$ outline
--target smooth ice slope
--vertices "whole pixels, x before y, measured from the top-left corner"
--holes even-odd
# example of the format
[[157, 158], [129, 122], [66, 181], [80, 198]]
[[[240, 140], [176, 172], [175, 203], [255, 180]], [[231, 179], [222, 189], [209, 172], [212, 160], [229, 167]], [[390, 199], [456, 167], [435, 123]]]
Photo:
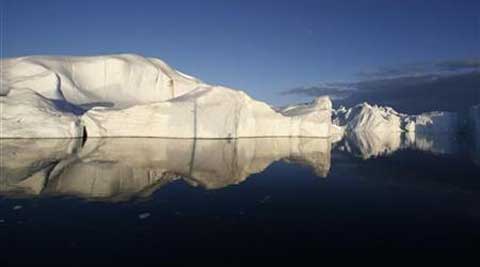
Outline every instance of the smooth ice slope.
[[187, 93], [203, 83], [195, 78], [185, 75], [175, 70], [159, 59], [149, 58], [131, 54], [86, 57], [34, 56], [7, 59], [2, 61], [3, 77], [2, 95], [6, 95], [9, 90], [19, 88], [28, 88], [50, 99], [63, 100], [73, 104], [88, 107], [92, 106], [125, 107], [141, 104], [163, 101]]

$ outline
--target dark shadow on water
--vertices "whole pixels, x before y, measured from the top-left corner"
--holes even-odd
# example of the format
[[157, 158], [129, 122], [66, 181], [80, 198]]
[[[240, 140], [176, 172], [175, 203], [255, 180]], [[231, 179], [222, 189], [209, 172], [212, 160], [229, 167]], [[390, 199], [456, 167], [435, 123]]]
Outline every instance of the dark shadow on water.
[[275, 138], [224, 140], [121, 139], [87, 139], [83, 146], [73, 140], [18, 140], [1, 143], [4, 156], [1, 163], [0, 232], [0, 250], [10, 256], [32, 264], [54, 253], [56, 261], [86, 263], [133, 259], [142, 262], [153, 259], [166, 264], [209, 262], [228, 263], [267, 257], [281, 261], [278, 255], [289, 255], [297, 257], [313, 257], [322, 248], [404, 248], [408, 247], [469, 248], [480, 240], [480, 167], [475, 161], [478, 154], [470, 142], [446, 137], [424, 137], [414, 140], [395, 136], [374, 136], [366, 134], [348, 138], [332, 145], [328, 139]]

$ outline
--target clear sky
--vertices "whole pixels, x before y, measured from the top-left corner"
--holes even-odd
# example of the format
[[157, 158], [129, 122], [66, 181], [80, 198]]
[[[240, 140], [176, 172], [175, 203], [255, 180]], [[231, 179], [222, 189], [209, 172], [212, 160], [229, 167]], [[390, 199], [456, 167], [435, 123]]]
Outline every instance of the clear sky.
[[301, 86], [308, 86], [327, 81], [350, 81], [358, 79], [358, 73], [386, 66], [457, 59], [480, 58], [480, 1], [443, 0], [427, 1], [392, 0], [376, 1], [351, 0], [313, 1], [264, 1], [258, 0], [226, 1], [187, 1], [141, 1], [99, 0], [95, 1], [43, 0], [0, 0], [2, 12], [2, 33], [3, 57], [10, 57], [39, 54], [72, 55], [85, 55], [119, 53], [125, 52], [158, 57], [182, 71], [214, 84], [220, 84], [244, 90], [253, 96], [271, 103], [286, 103], [291, 96], [281, 95], [281, 91]]

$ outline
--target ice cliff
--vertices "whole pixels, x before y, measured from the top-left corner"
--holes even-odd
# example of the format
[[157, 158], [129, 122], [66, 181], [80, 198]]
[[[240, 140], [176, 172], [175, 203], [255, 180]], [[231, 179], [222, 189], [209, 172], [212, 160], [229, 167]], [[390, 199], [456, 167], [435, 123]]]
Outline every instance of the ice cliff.
[[90, 136], [100, 137], [105, 136], [148, 136], [191, 138], [226, 138], [282, 136], [328, 137], [330, 130], [330, 116], [331, 104], [329, 98], [321, 98], [308, 105], [300, 107], [294, 113], [284, 112], [276, 112], [267, 104], [254, 100], [243, 92], [222, 87], [202, 86], [177, 98], [153, 104], [139, 105], [130, 108], [119, 110], [104, 108], [95, 108], [84, 114], [82, 118]]
[[31, 138], [78, 137], [85, 133], [93, 137], [109, 137], [113, 136], [132, 137], [224, 138], [279, 136], [293, 136], [326, 137], [330, 136], [331, 120], [331, 101], [326, 97], [317, 99], [310, 104], [291, 107], [289, 110], [277, 111], [265, 103], [253, 99], [243, 92], [219, 86], [209, 85], [175, 70], [159, 59], [142, 57], [137, 55], [123, 54], [119, 55], [88, 57], [68, 57], [34, 56], [1, 60], [2, 72], [0, 105], [1, 111], [1, 137]]
[[83, 133], [80, 118], [68, 111], [64, 111], [52, 101], [29, 89], [16, 89], [11, 91], [7, 97], [0, 97], [0, 136], [3, 138], [40, 138], [44, 137], [53, 138], [64, 138], [62, 137], [72, 138], [81, 137]]
[[[353, 107], [333, 110], [329, 97], [316, 98], [310, 103], [275, 109], [265, 103], [256, 100], [241, 91], [219, 86], [209, 85], [197, 79], [175, 70], [159, 59], [130, 54], [87, 57], [31, 56], [1, 60], [0, 99], [0, 138], [69, 138], [87, 135], [91, 137], [152, 137], [207, 138], [274, 137], [325, 137], [349, 135], [354, 139], [357, 132], [367, 132], [376, 139], [384, 139], [399, 132], [407, 132], [414, 138], [433, 133], [456, 132], [464, 120], [458, 114], [438, 111], [416, 115], [402, 114], [391, 108], [362, 103]], [[471, 132], [478, 133], [478, 106], [468, 117]]]

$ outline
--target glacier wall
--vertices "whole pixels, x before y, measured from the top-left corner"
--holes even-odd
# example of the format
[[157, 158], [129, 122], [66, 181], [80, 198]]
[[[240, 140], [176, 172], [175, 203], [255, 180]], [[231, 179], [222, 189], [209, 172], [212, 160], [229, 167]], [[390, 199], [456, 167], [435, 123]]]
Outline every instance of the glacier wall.
[[82, 57], [29, 56], [2, 60], [0, 102], [2, 127], [0, 133], [1, 138], [63, 138], [80, 137], [86, 133], [90, 137], [163, 137], [186, 138], [227, 138], [281, 136], [329, 137], [331, 125], [331, 101], [327, 98], [320, 98], [309, 104], [294, 106], [289, 110], [277, 111], [265, 103], [253, 99], [242, 91], [206, 84], [197, 79], [184, 74], [170, 67], [160, 59], [150, 58], [129, 54], [104, 56]]

